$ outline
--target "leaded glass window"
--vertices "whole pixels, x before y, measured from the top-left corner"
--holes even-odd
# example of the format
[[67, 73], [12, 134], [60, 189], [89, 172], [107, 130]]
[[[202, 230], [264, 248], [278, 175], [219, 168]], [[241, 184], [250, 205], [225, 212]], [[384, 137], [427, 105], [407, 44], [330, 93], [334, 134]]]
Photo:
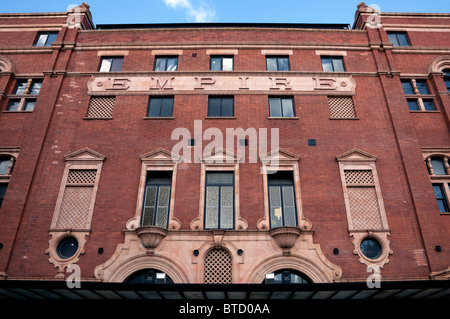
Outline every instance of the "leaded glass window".
[[204, 223], [205, 229], [234, 229], [234, 172], [207, 172], [206, 175], [205, 200], [205, 214]]
[[142, 226], [156, 226], [164, 228], [167, 228], [168, 224], [172, 179], [172, 172], [166, 172], [152, 171], [148, 173], [145, 191], [142, 220]]
[[278, 173], [268, 174], [269, 207], [270, 209], [270, 226], [273, 228], [284, 226], [297, 226], [297, 219], [293, 175], [291, 171], [279, 171]]

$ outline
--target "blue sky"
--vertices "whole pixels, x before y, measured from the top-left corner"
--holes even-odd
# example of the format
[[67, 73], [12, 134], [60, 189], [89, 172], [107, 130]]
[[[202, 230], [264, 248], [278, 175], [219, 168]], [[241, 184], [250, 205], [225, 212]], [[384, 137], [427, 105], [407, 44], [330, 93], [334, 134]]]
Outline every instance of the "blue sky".
[[[343, 23], [352, 25], [357, 4], [362, 0], [319, 0], [315, 1], [291, 0], [276, 1], [272, 0], [125, 0], [85, 0], [91, 7], [93, 18], [95, 24], [146, 23], [174, 23], [197, 22], [217, 22], [221, 23], [230, 22], [271, 23]], [[450, 13], [450, 0], [367, 0], [366, 5], [376, 4], [383, 12], [427, 12]], [[70, 4], [80, 4], [84, 1], [68, 0], [54, 0], [40, 1], [30, 0], [12, 1], [2, 0], [0, 12], [5, 13], [30, 12], [58, 12], [65, 11]]]

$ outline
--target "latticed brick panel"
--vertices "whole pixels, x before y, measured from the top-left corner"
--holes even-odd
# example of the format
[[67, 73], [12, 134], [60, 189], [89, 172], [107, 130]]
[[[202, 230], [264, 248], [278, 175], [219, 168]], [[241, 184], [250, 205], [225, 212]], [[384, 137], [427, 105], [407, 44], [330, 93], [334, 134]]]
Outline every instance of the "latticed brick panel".
[[350, 187], [348, 190], [348, 194], [351, 216], [354, 230], [365, 230], [370, 229], [375, 230], [379, 230], [383, 229], [382, 221], [376, 193], [375, 187]]
[[58, 218], [57, 228], [62, 229], [84, 229], [87, 227], [87, 223], [89, 214], [89, 210], [91, 202], [93, 187], [66, 187], [65, 189], [62, 203]]
[[209, 252], [205, 257], [204, 272], [204, 282], [211, 284], [226, 284], [232, 282], [232, 262], [230, 254], [226, 250], [222, 249], [214, 249]]
[[112, 116], [113, 111], [115, 102], [115, 97], [92, 97], [91, 99], [86, 117], [91, 118], [111, 118]]
[[350, 97], [328, 97], [329, 108], [330, 112], [330, 117], [333, 118], [356, 118], [356, 114], [352, 98]]
[[70, 170], [68, 175], [67, 184], [94, 184], [96, 176], [97, 170]]
[[345, 176], [345, 180], [347, 185], [352, 184], [368, 185], [372, 185], [374, 184], [373, 175], [371, 170], [347, 170], [344, 172]]

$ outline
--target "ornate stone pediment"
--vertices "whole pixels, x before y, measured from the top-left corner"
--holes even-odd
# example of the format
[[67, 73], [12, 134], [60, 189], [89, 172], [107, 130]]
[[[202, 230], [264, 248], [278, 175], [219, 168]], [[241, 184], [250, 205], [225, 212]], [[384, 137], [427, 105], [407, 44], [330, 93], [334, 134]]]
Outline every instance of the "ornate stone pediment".
[[103, 161], [105, 160], [105, 156], [93, 150], [86, 147], [80, 150], [71, 153], [66, 155], [65, 158], [66, 161], [75, 161], [79, 160], [86, 161]]
[[162, 148], [159, 148], [159, 149], [152, 151], [141, 156], [141, 161], [144, 162], [161, 163], [170, 162], [171, 164], [178, 163], [180, 158], [181, 157], [175, 154], [174, 154], [169, 151]]
[[296, 155], [295, 154], [283, 149], [276, 149], [264, 155], [260, 155], [260, 161], [265, 164], [266, 163], [276, 161], [283, 163], [284, 162], [298, 162], [300, 158]]
[[355, 161], [359, 162], [363, 161], [368, 162], [372, 162], [376, 161], [377, 157], [369, 153], [356, 148], [353, 149], [348, 151], [337, 156], [336, 155], [336, 159], [340, 162], [351, 162]]
[[232, 152], [225, 149], [218, 148], [210, 152], [205, 154], [204, 156], [200, 158], [201, 162], [209, 164], [217, 163], [218, 164], [224, 164], [228, 163], [233, 164], [239, 163], [241, 159], [241, 157], [237, 155]]

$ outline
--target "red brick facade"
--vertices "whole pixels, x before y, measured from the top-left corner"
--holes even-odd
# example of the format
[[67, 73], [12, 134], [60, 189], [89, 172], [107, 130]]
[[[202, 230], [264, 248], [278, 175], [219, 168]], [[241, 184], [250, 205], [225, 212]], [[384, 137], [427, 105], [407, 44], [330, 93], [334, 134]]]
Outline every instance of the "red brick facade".
[[[388, 228], [357, 230], [364, 237], [381, 234], [384, 258], [372, 259], [373, 264], [380, 265], [383, 280], [447, 279], [450, 275], [450, 213], [440, 212], [431, 183], [440, 183], [449, 190], [450, 170], [447, 160], [447, 174], [432, 181], [425, 160], [428, 154], [450, 159], [450, 96], [443, 74], [450, 71], [450, 14], [419, 14], [383, 13], [375, 16], [377, 25], [364, 22], [374, 20], [370, 7], [359, 6], [353, 28], [292, 25], [241, 25], [93, 26], [88, 7], [83, 5], [73, 12], [44, 14], [0, 14], [0, 157], [17, 152], [12, 174], [1, 176], [0, 183], [8, 185], [0, 210], [0, 279], [44, 279], [63, 278], [66, 267], [73, 263], [79, 265], [83, 280], [121, 281], [140, 269], [154, 268], [167, 273], [174, 282], [203, 282], [205, 256], [213, 249], [225, 249], [230, 254], [232, 283], [260, 282], [265, 271], [272, 272], [287, 268], [304, 273], [313, 282], [366, 281], [371, 260], [360, 256], [355, 234], [347, 222], [353, 203], [348, 198], [338, 156], [353, 150], [365, 156], [352, 161], [372, 165], [380, 213], [387, 220]], [[279, 129], [279, 149], [290, 156], [289, 163], [298, 177], [294, 179], [297, 202], [296, 213], [300, 235], [291, 250], [283, 252], [268, 229], [258, 226], [265, 217], [267, 196], [260, 157], [273, 150], [270, 146], [253, 164], [248, 160], [250, 148], [233, 170], [235, 176], [234, 229], [218, 234], [192, 222], [200, 215], [205, 185], [203, 164], [178, 162], [174, 167], [161, 164], [160, 157], [148, 157], [148, 164], [141, 156], [161, 149], [168, 155], [179, 141], [170, 137], [176, 128], [187, 128], [194, 139], [194, 123], [201, 119], [203, 133], [209, 128], [218, 128], [225, 134], [227, 128], [254, 128]], [[172, 184], [172, 217], [166, 237], [152, 250], [143, 248], [137, 236], [133, 219], [142, 205], [144, 164], [154, 168], [170, 167], [177, 184]], [[52, 226], [67, 187], [63, 178], [72, 164], [81, 165], [98, 165], [90, 218], [85, 229]], [[14, 93], [16, 82], [24, 79], [43, 80], [33, 111], [10, 111], [10, 101], [21, 97]], [[433, 101], [435, 110], [410, 111], [402, 85], [404, 79], [425, 80], [429, 93], [422, 99]], [[234, 96], [234, 116], [230, 118], [208, 117], [208, 95]], [[272, 96], [293, 96], [295, 116], [288, 118], [270, 117], [268, 98]], [[174, 96], [172, 117], [158, 119], [147, 115], [149, 97]], [[73, 235], [78, 239], [80, 248], [75, 259], [59, 259], [54, 252], [61, 234]], [[356, 117], [332, 118], [328, 98], [332, 96], [352, 98]], [[114, 97], [113, 116], [105, 118], [87, 116], [92, 97]], [[233, 55], [234, 71], [210, 71], [211, 55]], [[178, 55], [178, 70], [171, 72], [154, 71], [156, 56]], [[289, 56], [289, 71], [266, 71], [266, 55]], [[124, 56], [121, 71], [99, 72], [101, 56]], [[342, 72], [322, 71], [321, 56], [342, 56], [345, 68]], [[57, 39], [50, 46], [35, 46], [38, 32], [57, 31]], [[387, 34], [396, 31], [407, 35], [409, 46], [394, 46]], [[319, 85], [305, 91], [297, 90], [295, 83], [304, 79]], [[172, 82], [152, 90], [147, 86], [172, 77]], [[146, 84], [148, 89], [142, 91], [126, 86]], [[275, 79], [268, 90], [257, 85]], [[250, 79], [244, 89], [240, 77]], [[309, 139], [315, 139], [316, 146], [307, 145]], [[302, 217], [311, 223], [301, 227]], [[236, 143], [230, 154], [237, 154]], [[211, 141], [203, 139], [203, 148]], [[71, 16], [76, 24], [67, 23]], [[105, 77], [112, 81], [98, 82]]]

